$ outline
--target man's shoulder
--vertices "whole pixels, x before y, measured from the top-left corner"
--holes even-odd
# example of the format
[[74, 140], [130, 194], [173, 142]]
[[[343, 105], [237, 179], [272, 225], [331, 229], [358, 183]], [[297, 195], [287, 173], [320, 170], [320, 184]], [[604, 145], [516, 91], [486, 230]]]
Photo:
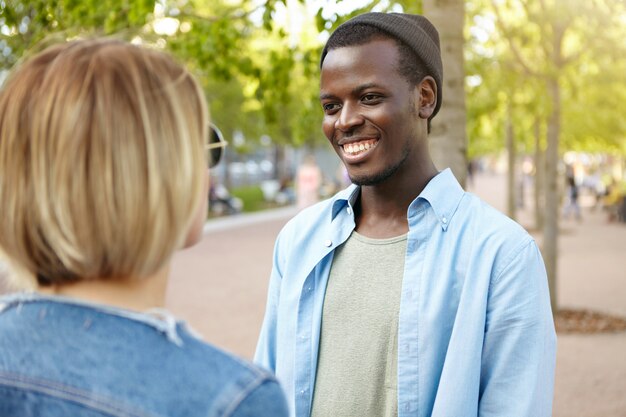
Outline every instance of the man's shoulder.
[[458, 213], [460, 222], [470, 224], [471, 228], [474, 232], [474, 238], [478, 240], [488, 240], [495, 244], [518, 246], [526, 244], [531, 241], [533, 241], [533, 237], [520, 224], [472, 193], [466, 192], [462, 203]]

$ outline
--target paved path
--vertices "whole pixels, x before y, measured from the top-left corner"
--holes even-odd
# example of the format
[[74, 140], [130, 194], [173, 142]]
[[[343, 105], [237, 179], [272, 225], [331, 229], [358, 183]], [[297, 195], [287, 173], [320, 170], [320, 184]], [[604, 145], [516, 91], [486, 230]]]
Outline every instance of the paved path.
[[[295, 213], [292, 208], [277, 212], [213, 221], [208, 224], [205, 237], [200, 244], [177, 255], [172, 270], [173, 277], [168, 297], [168, 307], [177, 314], [185, 318], [208, 340], [249, 358], [252, 356], [263, 313], [274, 238], [284, 223]], [[561, 228], [558, 294], [561, 307], [584, 307], [626, 316], [626, 226], [619, 224], [606, 224], [604, 213], [585, 210], [583, 222], [562, 221]], [[559, 335], [559, 343], [554, 410], [554, 417], [626, 417], [626, 333], [597, 335]], [[498, 208], [504, 208], [505, 194], [503, 176], [477, 176], [473, 191]], [[522, 225], [530, 225], [530, 212], [522, 211], [519, 216]]]
[[211, 220], [205, 229], [205, 236], [199, 244], [176, 255], [172, 267], [167, 307], [178, 316], [184, 318], [209, 341], [248, 358], [252, 357], [265, 309], [265, 301], [272, 260], [273, 242], [282, 225], [297, 212], [293, 209], [251, 216], [237, 216], [223, 220]]

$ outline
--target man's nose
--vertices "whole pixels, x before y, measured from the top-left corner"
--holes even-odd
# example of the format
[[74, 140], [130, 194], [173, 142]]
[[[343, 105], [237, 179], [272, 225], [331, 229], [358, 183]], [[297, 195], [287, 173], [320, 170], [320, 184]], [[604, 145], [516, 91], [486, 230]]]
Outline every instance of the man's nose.
[[350, 131], [355, 127], [359, 126], [364, 123], [364, 119], [359, 110], [358, 105], [350, 103], [344, 103], [338, 118], [335, 123], [335, 128], [341, 131], [346, 132]]

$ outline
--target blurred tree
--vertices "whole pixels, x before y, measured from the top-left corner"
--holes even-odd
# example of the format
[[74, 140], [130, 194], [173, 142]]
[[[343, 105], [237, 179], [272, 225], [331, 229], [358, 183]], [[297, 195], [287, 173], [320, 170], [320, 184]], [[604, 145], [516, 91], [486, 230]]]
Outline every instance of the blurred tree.
[[[467, 58], [467, 71], [466, 86], [468, 111], [469, 157], [473, 158], [506, 150], [508, 156], [507, 185], [507, 214], [512, 218], [516, 218], [516, 211], [524, 204], [523, 193], [524, 181], [521, 164], [525, 157], [535, 151], [534, 157], [538, 160], [542, 158], [543, 150], [541, 131], [535, 128], [542, 119], [537, 117], [546, 113], [545, 85], [539, 80], [528, 77], [518, 69], [508, 44], [496, 31], [494, 14], [489, 14], [490, 5], [486, 1], [475, 0], [467, 4], [467, 45], [465, 53]], [[535, 174], [535, 190], [541, 189], [539, 169]], [[540, 203], [540, 199], [534, 198], [535, 202]], [[541, 164], [534, 164], [538, 169]]]
[[[625, 138], [623, 110], [597, 111], [608, 103], [617, 104], [624, 96], [624, 53], [626, 46], [623, 41], [625, 33], [626, 6], [621, 0], [575, 0], [565, 3], [552, 0], [490, 0], [480, 12], [484, 21], [493, 23], [497, 29], [488, 33], [506, 43], [506, 48], [496, 52], [494, 58], [518, 72], [525, 88], [541, 99], [547, 94], [547, 107], [535, 99], [529, 102], [535, 106], [525, 119], [533, 120], [537, 159], [541, 159], [541, 120], [547, 120], [547, 143], [545, 165], [543, 251], [550, 282], [553, 307], [556, 311], [556, 278], [559, 199], [559, 145], [563, 136], [569, 145], [581, 149], [599, 147], [619, 149]], [[607, 97], [606, 87], [611, 87], [611, 97]], [[564, 114], [568, 117], [568, 123], [562, 124]]]

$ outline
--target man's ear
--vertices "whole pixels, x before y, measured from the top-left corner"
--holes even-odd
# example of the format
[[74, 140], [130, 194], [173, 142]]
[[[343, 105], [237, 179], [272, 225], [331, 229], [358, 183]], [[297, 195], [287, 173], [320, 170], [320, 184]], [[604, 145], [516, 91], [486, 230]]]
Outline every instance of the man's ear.
[[419, 114], [420, 118], [425, 119], [429, 119], [435, 109], [437, 102], [437, 86], [434, 78], [430, 76], [426, 76], [418, 85], [417, 87], [419, 94]]

